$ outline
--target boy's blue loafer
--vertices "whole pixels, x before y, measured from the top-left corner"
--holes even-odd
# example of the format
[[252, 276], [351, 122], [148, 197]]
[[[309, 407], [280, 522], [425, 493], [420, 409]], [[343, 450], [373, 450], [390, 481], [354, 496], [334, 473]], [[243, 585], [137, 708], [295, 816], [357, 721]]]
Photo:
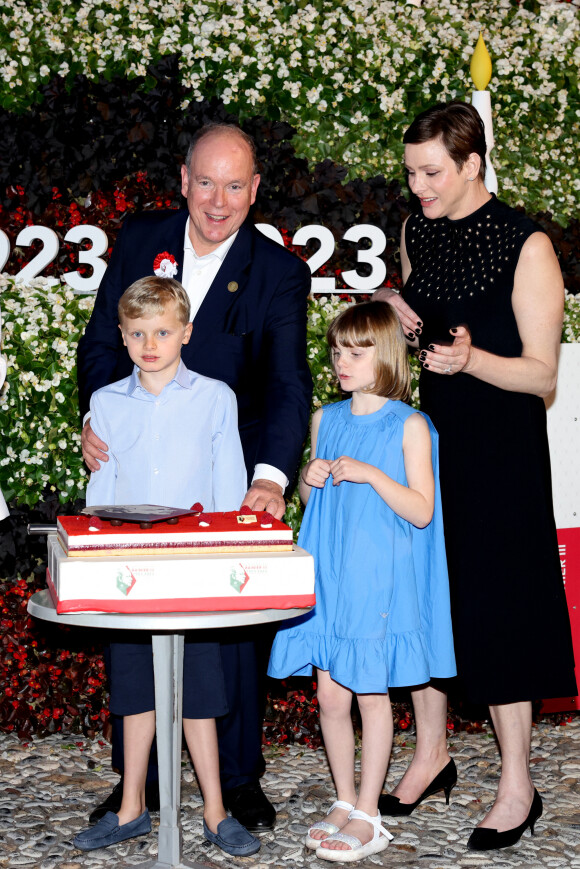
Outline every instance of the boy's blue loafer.
[[88, 828], [77, 835], [73, 840], [73, 845], [82, 850], [87, 851], [106, 847], [134, 837], [146, 834], [151, 831], [151, 821], [147, 808], [137, 819], [120, 826], [118, 817], [115, 813], [107, 812], [96, 825]]
[[204, 819], [203, 824], [203, 829], [206, 839], [215, 844], [227, 853], [233, 856], [247, 856], [256, 853], [260, 848], [260, 841], [250, 833], [234, 817], [228, 817], [219, 823], [216, 833], [211, 832]]

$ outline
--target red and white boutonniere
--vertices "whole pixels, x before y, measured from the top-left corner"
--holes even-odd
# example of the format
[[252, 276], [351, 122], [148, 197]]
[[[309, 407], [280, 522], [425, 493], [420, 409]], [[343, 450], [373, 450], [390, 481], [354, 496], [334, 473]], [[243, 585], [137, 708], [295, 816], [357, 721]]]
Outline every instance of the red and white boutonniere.
[[154, 274], [159, 277], [172, 278], [177, 274], [178, 268], [177, 262], [173, 255], [166, 251], [157, 254], [153, 262]]

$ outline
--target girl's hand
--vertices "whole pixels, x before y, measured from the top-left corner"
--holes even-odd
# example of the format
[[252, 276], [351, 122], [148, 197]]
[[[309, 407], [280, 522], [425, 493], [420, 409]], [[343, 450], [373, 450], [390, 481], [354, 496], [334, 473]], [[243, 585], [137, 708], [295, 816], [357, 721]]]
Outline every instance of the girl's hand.
[[450, 332], [453, 337], [453, 341], [450, 345], [430, 344], [427, 350], [422, 350], [419, 356], [420, 361], [424, 367], [437, 374], [452, 375], [460, 372], [469, 373], [473, 350], [470, 331], [465, 325], [451, 328]]
[[304, 466], [301, 476], [303, 482], [312, 487], [323, 488], [327, 479], [330, 475], [330, 462], [317, 458], [315, 458]]
[[333, 477], [333, 485], [338, 486], [342, 481], [346, 481], [358, 483], [365, 483], [369, 482], [370, 472], [373, 468], [369, 464], [359, 461], [347, 456], [342, 456], [330, 462], [330, 472]]

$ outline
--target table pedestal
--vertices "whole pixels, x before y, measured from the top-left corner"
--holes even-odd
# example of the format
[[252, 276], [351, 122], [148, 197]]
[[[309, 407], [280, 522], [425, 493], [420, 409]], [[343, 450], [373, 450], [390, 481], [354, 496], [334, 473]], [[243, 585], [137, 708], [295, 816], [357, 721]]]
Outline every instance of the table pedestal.
[[[160, 809], [160, 823], [158, 837], [158, 857], [156, 861], [137, 864], [137, 869], [202, 869], [202, 865], [181, 858], [182, 834], [180, 818], [181, 763], [182, 743], [182, 685], [184, 642], [184, 634], [153, 634], [156, 719], [159, 777]], [[128, 865], [121, 869], [135, 869], [135, 864]]]

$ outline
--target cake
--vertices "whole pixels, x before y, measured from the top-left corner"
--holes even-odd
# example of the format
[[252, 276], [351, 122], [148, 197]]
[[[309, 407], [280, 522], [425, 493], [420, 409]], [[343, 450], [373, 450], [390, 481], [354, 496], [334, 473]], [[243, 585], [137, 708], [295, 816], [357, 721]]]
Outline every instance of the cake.
[[114, 554], [77, 554], [73, 557], [68, 556], [56, 535], [49, 535], [48, 540], [48, 559], [47, 584], [58, 613], [88, 612], [135, 613], [165, 613], [306, 608], [314, 605], [314, 569], [312, 556], [295, 545], [288, 551], [218, 553], [194, 550], [188, 554], [178, 554], [170, 547], [154, 548], [145, 554], [121, 556], [113, 549]]
[[145, 555], [154, 557], [187, 554], [263, 552], [292, 551], [292, 529], [266, 512], [254, 512], [245, 507], [238, 511], [215, 513], [203, 513], [202, 505], [195, 505], [200, 511], [183, 515], [167, 521], [155, 521], [147, 527], [140, 527], [138, 521], [124, 521], [116, 525], [99, 517], [85, 515], [73, 516], [61, 516], [57, 518], [57, 528], [58, 538], [66, 555], [72, 557], [88, 556], [105, 557], [115, 556], [122, 557]]
[[204, 514], [202, 504], [195, 504], [191, 511], [175, 510], [154, 505], [124, 505], [85, 508], [100, 515], [58, 516], [57, 536], [49, 535], [47, 583], [58, 613], [76, 612], [161, 613], [304, 608], [314, 605], [314, 570], [312, 556], [292, 544], [292, 529], [266, 512], [255, 512], [246, 507], [230, 512]]

